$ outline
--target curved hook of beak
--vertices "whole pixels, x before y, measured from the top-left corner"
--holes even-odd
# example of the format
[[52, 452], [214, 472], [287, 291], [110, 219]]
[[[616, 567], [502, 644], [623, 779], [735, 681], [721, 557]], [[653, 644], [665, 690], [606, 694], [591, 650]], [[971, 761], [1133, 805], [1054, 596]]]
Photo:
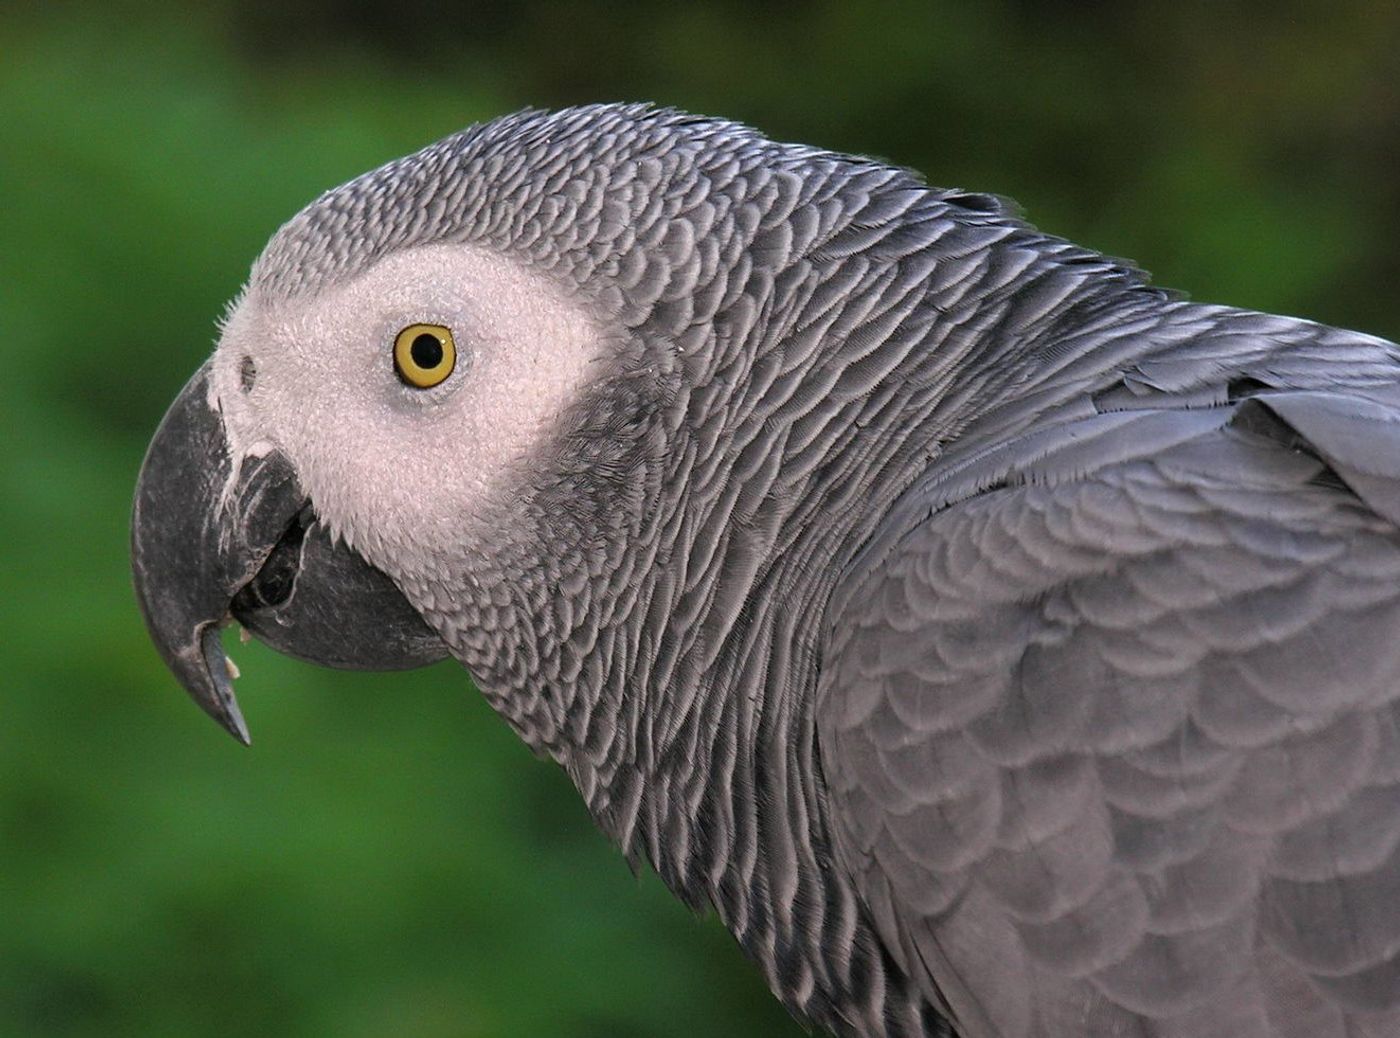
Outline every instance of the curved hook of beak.
[[143, 462], [132, 511], [132, 566], [136, 593], [150, 636], [167, 665], [198, 705], [239, 741], [248, 745], [250, 737], [233, 691], [231, 667], [220, 642], [220, 628], [234, 618], [277, 651], [328, 666], [355, 669], [404, 669], [446, 658], [448, 650], [387, 575], [326, 534], [286, 458], [277, 451], [232, 460], [223, 421], [208, 392], [210, 367], [206, 362], [184, 388], [163, 418]]

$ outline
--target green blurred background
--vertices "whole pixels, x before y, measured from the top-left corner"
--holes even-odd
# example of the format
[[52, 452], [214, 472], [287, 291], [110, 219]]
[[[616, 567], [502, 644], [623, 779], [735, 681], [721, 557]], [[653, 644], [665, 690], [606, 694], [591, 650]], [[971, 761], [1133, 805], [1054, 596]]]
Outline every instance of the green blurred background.
[[0, 7], [0, 808], [0, 1035], [668, 1036], [797, 1034], [719, 927], [688, 916], [649, 874], [636, 880], [593, 828], [561, 772], [530, 758], [451, 664], [403, 677], [328, 673], [235, 645], [255, 746], [243, 751], [186, 702], [147, 643], [128, 584], [128, 500], [145, 444], [164, 408], [213, 344], [214, 321], [271, 230], [321, 190], [467, 124], [524, 106], [644, 98], [750, 121], [773, 136], [884, 156], [924, 171], [932, 181], [1012, 195], [1042, 227], [1141, 263], [1198, 298], [1284, 311], [1400, 337], [1400, 4], [962, 2], [910, 5], [709, 2], [650, 8], [587, 2], [454, 4], [444, 0], [176, 5], [149, 1]]

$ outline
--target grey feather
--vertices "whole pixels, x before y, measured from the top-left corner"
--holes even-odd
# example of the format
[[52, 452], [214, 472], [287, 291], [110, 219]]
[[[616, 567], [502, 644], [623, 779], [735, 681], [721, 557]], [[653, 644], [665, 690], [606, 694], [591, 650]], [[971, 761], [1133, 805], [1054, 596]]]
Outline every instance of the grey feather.
[[[1125, 1034], [1345, 1035], [1400, 1022], [1400, 834], [1394, 734], [1400, 695], [1400, 543], [1392, 522], [1398, 411], [1383, 384], [1373, 392], [1281, 391], [1184, 411], [1168, 391], [1119, 412], [1053, 421], [979, 451], [971, 429], [964, 444], [909, 490], [838, 594], [817, 709], [839, 854], [858, 884], [897, 892], [888, 944], [907, 950], [907, 967], [945, 998], [969, 1035], [1070, 1035], [1064, 1020], [1114, 1019]], [[1036, 801], [1048, 766], [1074, 783], [1046, 825]], [[1301, 1025], [1277, 1007], [1320, 998], [1327, 1011]], [[1042, 992], [1027, 1008], [1005, 1000], [1008, 990]], [[1160, 361], [1153, 382], [1186, 389]], [[957, 892], [932, 903], [918, 892], [953, 886]], [[968, 781], [951, 786], [944, 777], [952, 761]], [[903, 764], [913, 751], [927, 758], [918, 770]], [[1029, 788], [1026, 798], [990, 794]]]
[[[375, 556], [519, 735], [566, 767], [602, 828], [692, 906], [714, 908], [793, 1013], [844, 1036], [962, 1035], [966, 1038], [1376, 1038], [1400, 1034], [1400, 353], [1387, 341], [1293, 319], [1192, 303], [1151, 286], [1142, 271], [1038, 231], [993, 197], [929, 188], [914, 174], [865, 159], [773, 142], [740, 125], [641, 106], [594, 106], [557, 113], [527, 112], [465, 131], [326, 194], [283, 227], [257, 263], [243, 306], [268, 315], [305, 308], [419, 245], [463, 246], [544, 279], [599, 327], [606, 355], [492, 511], [463, 517], [463, 543]], [[347, 536], [375, 546], [384, 532], [343, 521]]]

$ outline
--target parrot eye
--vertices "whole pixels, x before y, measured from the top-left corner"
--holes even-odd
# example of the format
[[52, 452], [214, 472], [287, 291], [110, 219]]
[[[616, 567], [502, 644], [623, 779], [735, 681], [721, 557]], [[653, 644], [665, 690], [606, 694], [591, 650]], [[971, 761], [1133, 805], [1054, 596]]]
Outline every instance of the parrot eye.
[[425, 324], [414, 324], [406, 327], [397, 334], [394, 346], [394, 363], [397, 374], [404, 383], [414, 388], [427, 389], [438, 385], [448, 378], [455, 366], [456, 357], [454, 340], [450, 329], [441, 325]]

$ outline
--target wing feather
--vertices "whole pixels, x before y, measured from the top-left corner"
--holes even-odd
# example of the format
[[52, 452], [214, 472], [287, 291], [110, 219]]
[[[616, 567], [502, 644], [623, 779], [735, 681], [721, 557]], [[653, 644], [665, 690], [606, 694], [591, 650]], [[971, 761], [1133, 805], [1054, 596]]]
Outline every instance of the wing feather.
[[[818, 729], [837, 853], [894, 956], [953, 1009], [968, 1038], [1184, 1037], [1339, 1038], [1400, 1033], [1400, 530], [1400, 392], [1386, 389], [1274, 392], [1206, 407], [1147, 406], [1080, 417], [951, 459], [899, 506], [838, 593], [818, 704]], [[1145, 365], [1122, 398], [1174, 388], [1200, 395], [1179, 366]]]

